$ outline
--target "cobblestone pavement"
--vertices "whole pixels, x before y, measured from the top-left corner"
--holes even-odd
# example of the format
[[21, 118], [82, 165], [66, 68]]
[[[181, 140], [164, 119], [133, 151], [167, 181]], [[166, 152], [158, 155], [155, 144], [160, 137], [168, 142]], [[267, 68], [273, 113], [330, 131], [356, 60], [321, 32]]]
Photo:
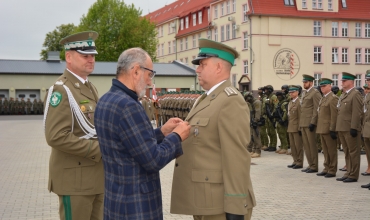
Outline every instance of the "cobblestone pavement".
[[[252, 219], [292, 219], [370, 219], [370, 190], [360, 188], [360, 185], [370, 183], [370, 177], [360, 176], [358, 183], [347, 183], [339, 182], [332, 178], [317, 177], [316, 174], [307, 174], [297, 170], [288, 169], [286, 166], [292, 162], [291, 156], [278, 154], [271, 152], [263, 152], [261, 158], [252, 159], [251, 174], [257, 205], [254, 209]], [[56, 195], [47, 191], [48, 163], [51, 148], [46, 144], [43, 133], [42, 116], [0, 116], [0, 219], [58, 219], [58, 200]], [[173, 161], [161, 171], [164, 219], [186, 219], [191, 220], [192, 216], [173, 215], [169, 214], [173, 166]], [[344, 167], [344, 153], [338, 152], [338, 168]], [[361, 155], [361, 172], [365, 172], [367, 164], [365, 155]], [[319, 153], [320, 168], [322, 168], [323, 154]], [[344, 173], [338, 170], [337, 177], [341, 177]]]

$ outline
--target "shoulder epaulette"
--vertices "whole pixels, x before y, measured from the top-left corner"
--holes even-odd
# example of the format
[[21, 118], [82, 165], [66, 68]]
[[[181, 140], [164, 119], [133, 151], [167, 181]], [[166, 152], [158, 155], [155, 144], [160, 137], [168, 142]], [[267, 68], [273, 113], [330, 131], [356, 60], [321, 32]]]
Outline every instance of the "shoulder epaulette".
[[237, 95], [238, 93], [234, 88], [230, 87], [226, 87], [224, 90], [227, 95], [228, 96]]
[[55, 85], [63, 85], [65, 83], [61, 80], [59, 80], [55, 82]]

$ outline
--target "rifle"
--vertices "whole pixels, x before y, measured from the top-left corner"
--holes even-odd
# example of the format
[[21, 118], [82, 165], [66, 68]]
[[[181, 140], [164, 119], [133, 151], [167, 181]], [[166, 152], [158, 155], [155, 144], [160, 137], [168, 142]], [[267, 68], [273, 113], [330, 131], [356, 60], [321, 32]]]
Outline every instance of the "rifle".
[[283, 123], [282, 125], [280, 122], [278, 123], [285, 127], [289, 126], [288, 125], [288, 120], [284, 121], [282, 117], [281, 110], [281, 104], [283, 103], [279, 103], [276, 110], [278, 117]]
[[[258, 123], [256, 122], [254, 122], [253, 117], [255, 114], [255, 110], [253, 104], [254, 103], [251, 103], [252, 109], [250, 116], [250, 127], [253, 128], [256, 133], [257, 137], [259, 136], [258, 125]], [[252, 139], [254, 142], [253, 138], [253, 134], [252, 137]]]
[[[267, 116], [271, 122], [274, 128], [276, 128], [275, 123], [274, 123], [272, 114], [270, 108], [270, 104], [266, 102], [265, 103], [266, 111], [267, 115], [266, 113]], [[266, 99], [266, 101], [269, 101], [269, 99]]]

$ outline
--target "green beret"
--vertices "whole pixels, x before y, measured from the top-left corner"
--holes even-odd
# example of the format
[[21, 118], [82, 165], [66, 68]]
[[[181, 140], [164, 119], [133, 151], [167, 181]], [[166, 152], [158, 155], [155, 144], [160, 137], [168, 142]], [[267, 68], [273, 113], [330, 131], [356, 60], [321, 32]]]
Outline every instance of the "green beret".
[[327, 78], [322, 78], [319, 80], [319, 84], [320, 86], [325, 85], [332, 84], [333, 81], [331, 79]]
[[356, 78], [356, 76], [346, 72], [342, 72], [342, 80], [355, 80]]
[[299, 91], [299, 87], [295, 85], [290, 85], [289, 88], [289, 92], [292, 92]]
[[314, 77], [309, 75], [303, 74], [303, 82], [308, 81], [313, 81], [316, 79]]
[[212, 57], [217, 57], [224, 60], [229, 62], [231, 65], [235, 65], [234, 64], [235, 59], [239, 56], [238, 52], [234, 49], [224, 44], [214, 41], [207, 39], [203, 38], [199, 39], [199, 46], [200, 50], [198, 55], [197, 56], [193, 61], [192, 59], [192, 64], [197, 65], [199, 65], [200, 60]]

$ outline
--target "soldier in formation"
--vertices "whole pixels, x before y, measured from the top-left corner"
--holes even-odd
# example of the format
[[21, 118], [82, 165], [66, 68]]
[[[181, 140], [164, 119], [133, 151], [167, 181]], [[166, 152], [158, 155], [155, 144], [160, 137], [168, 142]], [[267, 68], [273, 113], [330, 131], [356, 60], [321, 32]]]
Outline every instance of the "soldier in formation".
[[29, 97], [26, 103], [23, 97], [20, 101], [17, 97], [14, 101], [14, 98], [12, 97], [11, 96], [9, 101], [5, 96], [4, 98], [0, 97], [0, 114], [3, 115], [22, 115], [31, 114], [31, 108], [33, 107], [34, 111], [32, 112], [35, 114], [43, 114], [44, 105], [40, 98], [39, 102], [35, 98], [33, 103], [31, 103]]
[[244, 94], [244, 98], [247, 103], [250, 110], [250, 117], [251, 137], [251, 141], [248, 147], [248, 151], [251, 153], [251, 157], [253, 158], [257, 158], [261, 156], [261, 148], [262, 146], [260, 133], [260, 127], [265, 124], [264, 123], [264, 119], [261, 114], [262, 110], [262, 105], [260, 100], [253, 97], [253, 94], [250, 92], [248, 92]]

